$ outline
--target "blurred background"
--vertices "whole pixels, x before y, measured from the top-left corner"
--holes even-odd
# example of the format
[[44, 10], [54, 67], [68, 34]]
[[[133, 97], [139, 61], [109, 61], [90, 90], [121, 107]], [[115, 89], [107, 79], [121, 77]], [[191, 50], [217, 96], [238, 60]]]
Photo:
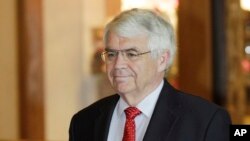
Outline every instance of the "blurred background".
[[70, 120], [73, 114], [100, 98], [113, 93], [104, 74], [105, 70], [99, 56], [103, 46], [102, 35], [104, 25], [113, 17], [121, 11], [136, 7], [152, 9], [169, 18], [175, 27], [178, 49], [176, 60], [167, 77], [170, 82], [177, 88], [201, 97], [222, 106], [228, 110], [232, 118], [234, 124], [250, 124], [250, 0], [0, 0], [0, 140], [35, 140], [64, 141], [68, 140], [68, 131]]

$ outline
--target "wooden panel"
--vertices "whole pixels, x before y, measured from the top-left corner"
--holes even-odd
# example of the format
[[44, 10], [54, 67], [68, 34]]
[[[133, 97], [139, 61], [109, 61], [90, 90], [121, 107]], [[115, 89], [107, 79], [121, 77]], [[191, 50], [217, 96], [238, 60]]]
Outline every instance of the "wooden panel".
[[44, 139], [44, 121], [43, 84], [43, 67], [42, 56], [43, 58], [42, 49], [42, 0], [23, 0], [18, 2], [18, 13], [19, 43], [19, 71], [20, 105], [20, 137], [23, 139]]
[[245, 26], [244, 19], [244, 14], [240, 6], [240, 5], [239, 1], [231, 0], [225, 1], [226, 5], [226, 13], [227, 11], [226, 20], [226, 29], [227, 57], [227, 70], [228, 75], [227, 80], [227, 107], [232, 116], [233, 123], [239, 124], [243, 123], [243, 118], [247, 111], [247, 104], [246, 81], [247, 75], [244, 74], [241, 63], [245, 56], [244, 51], [244, 24]]
[[198, 95], [204, 98], [211, 100], [212, 86], [212, 70], [211, 35], [211, 19], [210, 21], [211, 16], [210, 0], [180, 0], [179, 5], [178, 37], [179, 45], [178, 43], [179, 51], [178, 49], [179, 57], [179, 81], [180, 89], [193, 94]]

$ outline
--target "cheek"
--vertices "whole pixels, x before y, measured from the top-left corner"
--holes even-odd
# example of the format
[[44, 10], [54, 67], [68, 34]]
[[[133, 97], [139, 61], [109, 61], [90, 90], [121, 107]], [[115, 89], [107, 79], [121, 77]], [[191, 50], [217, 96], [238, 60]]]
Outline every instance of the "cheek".
[[[113, 76], [111, 76], [112, 67], [110, 65], [106, 65], [106, 73], [109, 79]], [[111, 81], [111, 80], [110, 79], [110, 81]]]
[[148, 61], [142, 65], [141, 65], [139, 73], [140, 76], [141, 74], [140, 78], [141, 76], [143, 80], [147, 79], [151, 79], [155, 77], [157, 69], [157, 67], [156, 62], [150, 61], [150, 60]]
[[139, 64], [140, 63], [136, 64], [130, 66], [130, 70], [132, 71], [134, 81], [136, 82], [134, 83], [141, 83], [142, 80], [143, 82], [146, 76], [146, 73], [148, 68], [144, 66], [145, 65], [141, 63]]

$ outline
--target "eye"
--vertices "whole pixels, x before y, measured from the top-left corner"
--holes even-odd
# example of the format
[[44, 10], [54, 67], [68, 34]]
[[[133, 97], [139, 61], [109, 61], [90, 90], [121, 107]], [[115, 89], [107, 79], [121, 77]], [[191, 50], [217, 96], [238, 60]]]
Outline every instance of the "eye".
[[107, 51], [106, 56], [111, 59], [112, 58], [116, 57], [117, 56], [117, 52], [108, 52]]
[[139, 56], [137, 55], [139, 54], [135, 51], [127, 51], [126, 54], [127, 57], [132, 58]]

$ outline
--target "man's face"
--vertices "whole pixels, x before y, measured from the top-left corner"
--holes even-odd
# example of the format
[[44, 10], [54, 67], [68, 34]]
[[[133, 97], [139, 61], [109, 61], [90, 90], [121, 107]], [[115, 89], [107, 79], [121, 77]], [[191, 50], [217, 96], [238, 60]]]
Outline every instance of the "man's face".
[[[106, 63], [107, 74], [113, 88], [121, 95], [126, 95], [130, 93], [138, 94], [151, 92], [155, 87], [162, 79], [163, 72], [159, 70], [159, 60], [152, 58], [150, 53], [144, 54], [139, 56], [134, 60], [131, 61], [128, 57], [126, 57], [125, 51], [122, 52], [120, 51], [117, 57], [111, 61]], [[107, 51], [111, 51], [125, 50], [134, 51], [140, 53], [146, 52], [150, 51], [147, 46], [148, 44], [148, 40], [147, 36], [136, 36], [132, 38], [127, 38], [121, 37], [111, 32], [108, 39], [105, 50]]]

